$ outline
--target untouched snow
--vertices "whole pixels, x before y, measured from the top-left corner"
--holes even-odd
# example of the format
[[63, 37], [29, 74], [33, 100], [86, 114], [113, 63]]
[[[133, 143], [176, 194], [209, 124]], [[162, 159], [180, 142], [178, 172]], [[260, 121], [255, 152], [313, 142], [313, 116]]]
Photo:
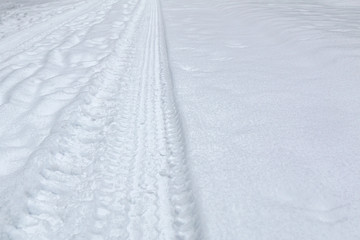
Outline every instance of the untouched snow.
[[0, 1], [0, 240], [50, 240], [171, 239], [194, 240], [202, 239], [225, 240], [360, 240], [360, 2], [353, 0], [244, 1], [234, 0], [86, 0], [69, 1], [32, 0]]
[[163, 1], [168, 40], [170, 60], [181, 110], [185, 122], [190, 161], [207, 239], [285, 240], [298, 239], [327, 240], [360, 239], [360, 44], [360, 7], [357, 1], [283, 1], [191, 0], [177, 1]]

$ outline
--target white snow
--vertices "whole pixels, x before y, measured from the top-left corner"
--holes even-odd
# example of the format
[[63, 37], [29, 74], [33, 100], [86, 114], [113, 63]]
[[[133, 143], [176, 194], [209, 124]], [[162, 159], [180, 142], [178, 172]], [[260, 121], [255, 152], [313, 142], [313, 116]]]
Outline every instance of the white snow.
[[181, 1], [163, 1], [171, 64], [181, 111], [185, 122], [190, 160], [200, 208], [207, 239], [287, 240], [294, 239], [338, 240], [343, 239], [360, 239], [360, 120], [359, 116], [360, 102], [360, 8], [358, 2], [342, 1], [223, 1], [185, 0]]
[[241, 1], [237, 0], [98, 0], [57, 1], [45, 0], [5, 0], [0, 2], [0, 240], [138, 239], [289, 240], [359, 240], [360, 233], [360, 3], [354, 0]]

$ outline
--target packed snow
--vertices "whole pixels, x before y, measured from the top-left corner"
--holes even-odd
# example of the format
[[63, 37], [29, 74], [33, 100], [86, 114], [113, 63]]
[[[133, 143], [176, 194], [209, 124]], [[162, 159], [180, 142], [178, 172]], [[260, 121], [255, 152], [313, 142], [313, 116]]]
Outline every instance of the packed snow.
[[108, 240], [112, 239], [253, 240], [360, 240], [360, 2], [353, 0], [275, 0], [74, 0], [2, 0], [0, 4], [0, 240]]

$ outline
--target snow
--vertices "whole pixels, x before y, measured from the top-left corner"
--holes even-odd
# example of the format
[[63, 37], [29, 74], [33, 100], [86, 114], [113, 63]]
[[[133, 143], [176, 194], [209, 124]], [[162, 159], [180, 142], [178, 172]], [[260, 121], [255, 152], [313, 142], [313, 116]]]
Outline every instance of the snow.
[[0, 2], [0, 22], [1, 26], [0, 35], [0, 39], [5, 37], [16, 32], [19, 32], [31, 26], [36, 23], [43, 22], [47, 21], [55, 16], [60, 15], [77, 8], [86, 1], [68, 1], [70, 0], [60, 2], [44, 0], [30, 0], [32, 1], [19, 0], [13, 1], [7, 0]]
[[360, 97], [360, 28], [360, 4], [353, 0], [337, 1], [279, 0], [275, 1], [201, 0], [79, 0], [75, 1], [25, 0], [5, 1], [0, 2], [0, 240], [17, 239], [167, 239], [262, 240], [273, 239], [356, 240], [360, 238]]
[[190, 161], [203, 221], [208, 239], [353, 239], [360, 239], [360, 197], [359, 193], [360, 183], [360, 117], [360, 84], [359, 5], [344, 1], [321, 2], [307, 1], [218, 1], [179, 1], [163, 1], [172, 70], [181, 112], [185, 121]]

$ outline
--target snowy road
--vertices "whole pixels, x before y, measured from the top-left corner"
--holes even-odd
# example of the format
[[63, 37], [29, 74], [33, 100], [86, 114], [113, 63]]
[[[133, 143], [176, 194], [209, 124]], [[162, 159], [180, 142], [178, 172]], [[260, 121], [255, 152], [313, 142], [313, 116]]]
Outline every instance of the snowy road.
[[0, 71], [0, 113], [2, 117], [0, 121], [1, 188], [0, 209], [0, 239], [200, 239], [199, 224], [186, 161], [180, 121], [173, 96], [171, 79], [167, 58], [167, 51], [160, 5], [157, 0], [119, 1], [90, 1], [81, 3], [75, 8], [60, 14], [44, 22], [37, 23], [2, 40]]
[[360, 240], [360, 235], [360, 27], [360, 2], [355, 0], [255, 0], [0, 0], [0, 240], [201, 240]]

